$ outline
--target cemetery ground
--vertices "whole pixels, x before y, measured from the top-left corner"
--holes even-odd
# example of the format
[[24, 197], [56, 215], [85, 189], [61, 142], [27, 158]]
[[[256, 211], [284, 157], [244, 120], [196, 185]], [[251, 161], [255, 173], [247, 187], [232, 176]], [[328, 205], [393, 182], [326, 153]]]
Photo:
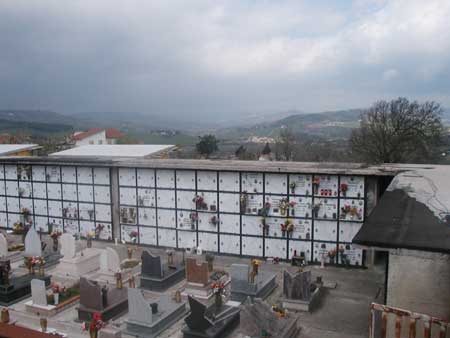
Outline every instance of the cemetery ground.
[[[368, 269], [332, 267], [321, 268], [317, 264], [304, 268], [312, 270], [312, 280], [321, 275], [326, 286], [329, 283], [337, 283], [337, 288], [325, 288], [323, 297], [311, 313], [290, 313], [300, 318], [298, 322], [301, 327], [300, 338], [368, 338], [369, 306], [371, 302], [383, 302], [383, 292], [384, 270], [379, 267]], [[81, 324], [74, 321], [77, 317], [76, 305], [67, 309], [48, 319], [48, 327], [66, 333], [70, 338], [88, 337], [88, 332], [81, 332]], [[277, 273], [278, 288], [265, 300], [270, 304], [280, 304], [279, 300], [282, 294], [282, 272], [284, 268], [293, 273], [298, 269], [285, 262], [278, 264], [266, 262], [261, 265], [260, 269]], [[22, 325], [39, 329], [39, 319], [36, 315], [26, 312], [25, 303], [30, 299], [26, 299], [9, 307], [12, 321], [16, 321]], [[230, 256], [215, 256], [214, 266], [216, 270], [223, 269], [229, 272], [232, 263], [250, 264], [250, 259]], [[185, 326], [183, 318], [160, 335], [161, 338], [182, 338], [181, 328]], [[164, 250], [155, 248], [139, 248], [132, 254], [135, 258], [140, 257], [142, 249], [149, 250], [154, 254], [166, 257]], [[185, 280], [168, 289], [165, 293], [173, 296], [176, 290], [184, 286]], [[156, 299], [160, 293], [145, 290], [145, 297], [149, 299]], [[117, 318], [113, 322], [123, 328], [127, 314]], [[102, 242], [95, 242], [93, 247], [104, 248], [108, 246], [113, 248], [114, 244]], [[227, 336], [231, 338], [242, 338], [238, 328]], [[50, 268], [47, 272], [51, 275], [54, 268]], [[139, 287], [139, 278], [136, 278], [136, 286]], [[132, 337], [125, 334], [121, 335], [125, 338]], [[181, 254], [177, 253], [177, 258], [181, 259]]]

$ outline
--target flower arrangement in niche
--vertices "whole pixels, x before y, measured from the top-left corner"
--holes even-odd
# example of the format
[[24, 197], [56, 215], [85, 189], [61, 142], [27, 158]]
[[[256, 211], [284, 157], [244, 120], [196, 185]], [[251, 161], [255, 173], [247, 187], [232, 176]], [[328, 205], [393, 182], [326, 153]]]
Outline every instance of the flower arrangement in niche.
[[315, 218], [318, 218], [319, 216], [319, 211], [321, 207], [321, 204], [317, 203], [316, 203], [313, 208], [313, 213]]
[[318, 176], [314, 177], [312, 181], [313, 189], [314, 194], [318, 194], [318, 190], [320, 185], [320, 177], [316, 177]]
[[128, 235], [129, 235], [131, 242], [136, 243], [138, 235], [138, 232], [136, 230], [132, 230]]
[[197, 195], [193, 200], [194, 203], [195, 201], [196, 209], [201, 210], [207, 210], [208, 208], [207, 204], [205, 202], [203, 197], [199, 195]]
[[196, 212], [191, 212], [189, 215], [189, 216], [191, 223], [191, 229], [194, 230], [196, 225], [196, 223], [199, 219], [198, 213]]
[[52, 237], [53, 245], [53, 250], [55, 253], [58, 249], [58, 246], [59, 238], [62, 234], [63, 233], [59, 230], [53, 230], [50, 234], [51, 239]]
[[295, 216], [295, 205], [298, 204], [294, 201], [290, 201], [289, 203], [289, 207], [290, 213], [292, 216]]
[[295, 188], [296, 190], [297, 185], [295, 181], [291, 181], [293, 182], [290, 182], [289, 186], [290, 188], [291, 194], [294, 194], [295, 192]]
[[217, 216], [215, 215], [211, 217], [209, 221], [210, 224], [214, 226], [217, 226], [219, 224], [219, 220]]
[[334, 249], [329, 250], [327, 254], [329, 258], [330, 263], [335, 263], [335, 258], [337, 254], [337, 252], [336, 248], [332, 248]]
[[269, 235], [269, 232], [270, 228], [268, 223], [267, 225], [266, 217], [261, 217], [261, 225], [263, 232], [263, 234], [267, 236]]
[[105, 226], [102, 224], [98, 223], [95, 228], [95, 238], [98, 239], [100, 238], [100, 235]]
[[258, 211], [258, 215], [260, 216], [267, 217], [270, 211], [271, 205], [271, 203], [269, 202], [265, 202], [263, 208], [259, 209]]
[[285, 216], [289, 207], [289, 202], [287, 198], [282, 198], [279, 203], [280, 214], [283, 216]]
[[240, 196], [240, 211], [242, 214], [246, 212], [247, 207], [248, 203], [248, 195], [246, 191], [244, 191]]
[[346, 193], [348, 189], [348, 185], [345, 183], [341, 183], [340, 185], [340, 189], [341, 195], [345, 197], [346, 195]]

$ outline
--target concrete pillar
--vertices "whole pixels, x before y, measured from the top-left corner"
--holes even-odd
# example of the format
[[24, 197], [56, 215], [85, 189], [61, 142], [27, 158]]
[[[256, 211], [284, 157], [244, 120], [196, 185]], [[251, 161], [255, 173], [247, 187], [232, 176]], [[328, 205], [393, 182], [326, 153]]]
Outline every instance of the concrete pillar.
[[112, 213], [112, 222], [113, 238], [120, 239], [120, 212], [119, 197], [119, 193], [118, 168], [112, 166], [110, 173], [111, 191]]

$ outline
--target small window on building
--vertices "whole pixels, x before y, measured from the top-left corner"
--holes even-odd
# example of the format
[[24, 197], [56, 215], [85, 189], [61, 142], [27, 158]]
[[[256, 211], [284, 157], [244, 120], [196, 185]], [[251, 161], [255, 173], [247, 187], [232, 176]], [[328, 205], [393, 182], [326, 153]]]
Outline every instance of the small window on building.
[[112, 144], [112, 139], [108, 139], [107, 142], [108, 144]]
[[88, 142], [90, 143], [89, 144], [93, 145], [94, 143], [94, 141], [92, 140]]
[[99, 139], [98, 144], [102, 144], [103, 142], [104, 141], [100, 140]]

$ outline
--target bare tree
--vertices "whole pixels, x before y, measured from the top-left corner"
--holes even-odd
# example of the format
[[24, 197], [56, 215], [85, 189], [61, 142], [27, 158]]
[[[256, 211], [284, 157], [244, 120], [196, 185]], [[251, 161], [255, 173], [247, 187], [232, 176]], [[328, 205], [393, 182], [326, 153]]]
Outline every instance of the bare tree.
[[434, 101], [424, 103], [410, 102], [405, 98], [399, 98], [390, 102], [384, 101], [378, 101], [361, 116], [360, 128], [353, 130], [350, 139], [350, 143], [353, 153], [364, 161], [372, 163], [387, 163], [416, 161], [421, 162], [431, 158], [440, 142], [442, 136], [443, 128], [440, 117], [442, 112], [440, 105]]
[[298, 142], [297, 138], [294, 132], [289, 128], [284, 128], [280, 130], [279, 135], [276, 140], [275, 147], [275, 151], [276, 159], [279, 160], [289, 161], [293, 160], [295, 153], [296, 146]]

